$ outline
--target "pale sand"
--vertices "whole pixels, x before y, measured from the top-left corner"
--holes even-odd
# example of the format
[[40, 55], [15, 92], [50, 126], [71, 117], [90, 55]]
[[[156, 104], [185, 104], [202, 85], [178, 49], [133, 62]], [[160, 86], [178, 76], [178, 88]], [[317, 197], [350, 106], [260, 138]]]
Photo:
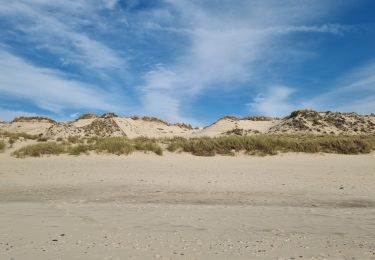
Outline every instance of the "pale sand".
[[67, 156], [19, 159], [12, 158], [4, 152], [0, 157], [0, 259], [217, 259], [352, 259], [375, 259], [375, 154], [357, 156], [289, 154], [270, 157], [196, 157], [185, 154], [168, 154], [161, 157], [153, 155], [135, 154], [127, 157], [123, 156], [96, 155], [75, 157]]

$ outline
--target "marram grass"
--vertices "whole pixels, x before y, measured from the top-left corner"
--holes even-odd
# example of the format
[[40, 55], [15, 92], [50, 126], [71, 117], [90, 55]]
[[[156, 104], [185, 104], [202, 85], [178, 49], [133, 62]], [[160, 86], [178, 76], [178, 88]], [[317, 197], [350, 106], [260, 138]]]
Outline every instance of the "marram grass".
[[99, 153], [106, 153], [120, 155], [127, 155], [132, 153], [135, 151], [152, 152], [158, 155], [163, 155], [163, 150], [156, 140], [144, 138], [130, 139], [122, 137], [108, 137], [106, 138], [74, 139], [70, 139], [71, 142], [67, 141], [51, 142], [46, 142], [29, 145], [21, 148], [13, 152], [13, 155], [19, 158], [23, 158], [28, 156], [39, 157], [42, 155], [50, 155], [67, 154], [74, 155], [87, 154], [92, 151]]
[[4, 141], [0, 140], [0, 152], [4, 150], [5, 150], [6, 146], [6, 143]]
[[314, 135], [273, 135], [259, 134], [261, 135], [243, 136], [227, 136], [210, 138], [208, 137], [185, 139], [180, 137], [159, 139], [147, 138], [142, 137], [133, 139], [129, 139], [125, 137], [116, 137], [80, 139], [69, 138], [71, 142], [67, 141], [53, 142], [44, 142], [26, 146], [17, 150], [13, 154], [17, 157], [33, 156], [67, 154], [75, 155], [84, 154], [91, 152], [116, 154], [117, 155], [127, 155], [137, 151], [152, 152], [161, 156], [164, 150], [162, 147], [171, 152], [184, 152], [199, 156], [230, 155], [234, 155], [239, 152], [244, 152], [250, 155], [274, 155], [279, 153], [292, 152], [315, 153], [360, 154], [370, 153], [375, 150], [375, 135], [353, 136], [347, 136], [341, 135], [337, 136], [327, 135], [318, 136]]
[[167, 149], [172, 152], [179, 151], [191, 153], [200, 156], [213, 156], [217, 154], [228, 155], [232, 155], [238, 152], [242, 151], [248, 154], [269, 155], [274, 155], [281, 152], [294, 152], [315, 153], [319, 152], [345, 154], [354, 154], [369, 153], [375, 149], [375, 136], [334, 136], [328, 135], [324, 136], [304, 135], [267, 135], [242, 136], [229, 136], [209, 138], [191, 138], [193, 139], [177, 138], [171, 139], [164, 141], [168, 144]]

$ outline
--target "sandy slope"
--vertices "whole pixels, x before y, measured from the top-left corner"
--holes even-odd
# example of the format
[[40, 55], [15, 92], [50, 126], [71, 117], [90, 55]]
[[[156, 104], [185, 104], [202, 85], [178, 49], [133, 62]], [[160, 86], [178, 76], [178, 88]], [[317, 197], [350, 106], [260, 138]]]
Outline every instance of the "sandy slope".
[[297, 259], [375, 259], [375, 173], [375, 154], [357, 156], [288, 154], [271, 157], [196, 157], [184, 154], [170, 154], [160, 157], [152, 155], [136, 154], [126, 157], [92, 155], [76, 157], [64, 156], [34, 159], [16, 159], [0, 153], [0, 259], [149, 259], [153, 258], [170, 259], [252, 259], [256, 257], [264, 258]]
[[41, 122], [14, 122], [12, 123], [0, 124], [0, 131], [18, 132], [18, 133], [22, 132], [27, 133], [32, 135], [36, 135], [45, 133], [49, 127], [50, 127], [54, 124], [51, 123]]
[[189, 135], [195, 131], [178, 126], [174, 125], [168, 125], [164, 123], [160, 122], [139, 120], [134, 120], [131, 118], [126, 118], [116, 117], [118, 118], [113, 118], [123, 132], [125, 133], [127, 137], [132, 138], [143, 136], [154, 138], [162, 137], [185, 136], [185, 137]]
[[267, 133], [269, 129], [277, 124], [280, 120], [259, 121], [249, 120], [220, 119], [220, 120], [209, 126], [203, 129], [192, 134], [193, 137], [198, 136], [207, 136], [211, 137], [223, 135], [229, 131], [236, 129], [242, 129], [246, 131], [251, 134], [251, 133], [256, 132], [263, 133]]

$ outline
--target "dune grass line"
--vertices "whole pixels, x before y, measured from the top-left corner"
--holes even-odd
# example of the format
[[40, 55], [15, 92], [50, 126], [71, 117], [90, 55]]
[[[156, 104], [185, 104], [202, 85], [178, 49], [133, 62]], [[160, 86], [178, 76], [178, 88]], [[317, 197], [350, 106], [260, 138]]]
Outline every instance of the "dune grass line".
[[267, 155], [274, 155], [280, 152], [294, 152], [315, 153], [319, 152], [345, 154], [353, 154], [368, 153], [375, 149], [375, 136], [337, 136], [295, 135], [264, 135], [240, 136], [229, 136], [209, 138], [191, 138], [193, 139], [176, 138], [165, 141], [168, 145], [167, 149], [172, 152], [179, 151], [191, 153], [200, 156], [213, 156], [217, 154], [228, 155], [233, 155], [237, 152], [243, 151], [248, 154]]
[[156, 139], [143, 137], [132, 139], [124, 137], [90, 138], [68, 138], [64, 140], [56, 142], [45, 142], [29, 145], [21, 148], [12, 153], [14, 156], [19, 157], [49, 155], [67, 154], [74, 155], [87, 154], [92, 151], [99, 153], [106, 153], [120, 155], [127, 155], [137, 151], [152, 152], [158, 155], [162, 155], [164, 150], [162, 147], [171, 152], [184, 152], [199, 156], [230, 155], [234, 155], [239, 152], [244, 152], [250, 155], [275, 155], [279, 153], [292, 152], [315, 153], [321, 152], [326, 153], [349, 154], [365, 154], [375, 150], [375, 135], [357, 136], [337, 136], [325, 135], [321, 136], [311, 135], [272, 135], [260, 134], [249, 136], [239, 136], [205, 137], [188, 139], [179, 137], [173, 138]]
[[135, 151], [152, 152], [158, 155], [163, 155], [163, 150], [156, 140], [152, 139], [142, 138], [130, 139], [123, 137], [109, 137], [107, 138], [99, 138], [81, 139], [69, 138], [60, 142], [44, 142], [25, 146], [13, 152], [13, 155], [19, 158], [29, 157], [27, 156], [35, 157], [39, 157], [43, 155], [52, 155], [67, 154], [74, 155], [87, 154], [92, 151], [99, 153], [106, 153], [120, 155], [127, 155], [132, 153]]

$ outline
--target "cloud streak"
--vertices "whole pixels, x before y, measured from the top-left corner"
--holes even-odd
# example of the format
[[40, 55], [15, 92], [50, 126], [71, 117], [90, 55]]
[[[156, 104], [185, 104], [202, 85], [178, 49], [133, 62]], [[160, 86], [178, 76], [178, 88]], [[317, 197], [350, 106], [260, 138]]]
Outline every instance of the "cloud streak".
[[111, 8], [115, 4], [114, 0], [110, 2], [98, 1], [103, 4], [95, 6], [93, 2], [83, 1], [49, 1], [33, 0], [25, 1], [21, 1], [0, 2], [0, 15], [13, 27], [13, 31], [20, 33], [24, 39], [33, 44], [36, 45], [36, 49], [44, 49], [60, 56], [60, 61], [62, 65], [73, 64], [83, 66], [87, 69], [107, 69], [124, 68], [126, 61], [118, 56], [116, 52], [101, 42], [92, 38], [80, 30], [83, 25], [88, 26], [92, 25], [97, 27], [101, 26], [100, 20], [95, 13], [102, 8], [106, 7]]
[[33, 65], [14, 55], [4, 51], [0, 51], [0, 94], [7, 95], [31, 101], [41, 108], [58, 114], [67, 108], [82, 108], [103, 110], [110, 111], [118, 111], [120, 106], [116, 106], [118, 103], [114, 97], [103, 91], [92, 86], [75, 80], [69, 79], [64, 74], [50, 69], [42, 68]]
[[[149, 105], [149, 101], [144, 103], [143, 111], [171, 120], [182, 118], [184, 113], [181, 108], [185, 102], [193, 99], [203, 93], [215, 89], [218, 85], [222, 88], [233, 88], [240, 83], [248, 82], [247, 88], [252, 88], [252, 83], [270, 63], [274, 62], [280, 57], [272, 54], [277, 53], [282, 53], [284, 47], [283, 38], [293, 33], [325, 33], [340, 35], [353, 28], [337, 24], [305, 25], [315, 21], [318, 11], [320, 17], [325, 15], [330, 10], [331, 6], [328, 2], [316, 2], [290, 1], [286, 4], [278, 1], [242, 1], [237, 5], [226, 5], [224, 1], [218, 1], [216, 5], [206, 6], [206, 2], [169, 0], [170, 8], [181, 18], [174, 28], [181, 28], [180, 32], [185, 34], [190, 43], [182, 54], [172, 63], [159, 67], [144, 76], [145, 83], [141, 87], [141, 100], [149, 100], [153, 97], [158, 99], [159, 106]], [[170, 106], [175, 109], [166, 110]]]
[[356, 112], [365, 114], [374, 113], [375, 111], [375, 62], [370, 62], [370, 63], [363, 65], [359, 68], [353, 70], [340, 77], [334, 82], [332, 87], [327, 90], [326, 92], [308, 100], [303, 101], [302, 104], [305, 107], [310, 107], [318, 109], [352, 112]]
[[287, 115], [292, 111], [296, 109], [296, 106], [292, 104], [290, 99], [295, 90], [289, 87], [283, 86], [274, 86], [267, 89], [266, 93], [261, 93], [256, 96], [253, 101], [248, 104], [249, 110], [251, 114], [257, 114], [261, 115], [272, 116], [283, 117]]

